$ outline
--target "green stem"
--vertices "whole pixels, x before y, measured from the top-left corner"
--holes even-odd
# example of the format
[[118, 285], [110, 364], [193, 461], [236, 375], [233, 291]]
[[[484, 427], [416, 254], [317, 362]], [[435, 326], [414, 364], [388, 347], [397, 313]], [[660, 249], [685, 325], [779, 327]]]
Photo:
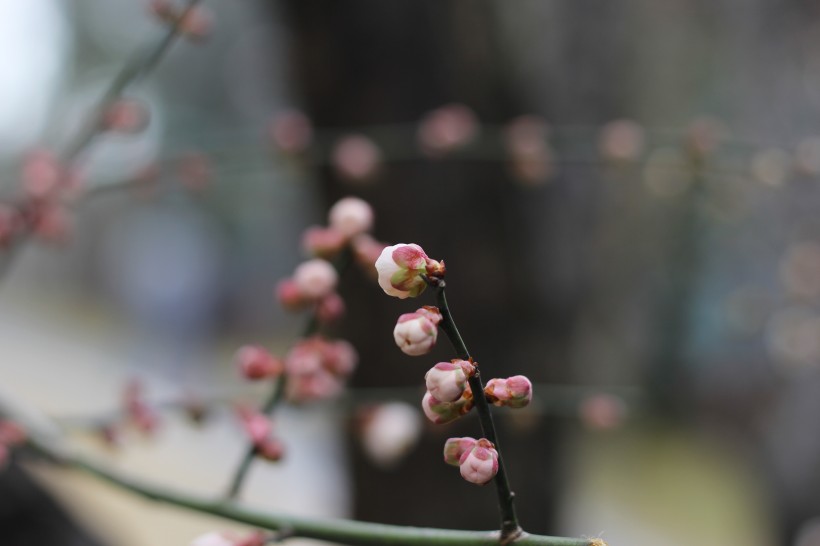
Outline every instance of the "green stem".
[[[498, 455], [498, 471], [494, 479], [497, 491], [501, 521], [501, 538], [503, 542], [510, 538], [514, 538], [523, 532], [518, 522], [514, 504], [514, 494], [510, 487], [502, 457], [502, 451], [498, 441], [490, 407], [483, 393], [484, 389], [480, 375], [480, 370], [476, 362], [476, 371], [469, 381], [484, 437], [494, 444]], [[443, 319], [439, 325], [450, 340], [459, 358], [469, 360], [471, 356], [458, 330], [448, 305], [445, 293], [445, 282], [439, 279], [431, 281], [436, 291], [437, 303]]]

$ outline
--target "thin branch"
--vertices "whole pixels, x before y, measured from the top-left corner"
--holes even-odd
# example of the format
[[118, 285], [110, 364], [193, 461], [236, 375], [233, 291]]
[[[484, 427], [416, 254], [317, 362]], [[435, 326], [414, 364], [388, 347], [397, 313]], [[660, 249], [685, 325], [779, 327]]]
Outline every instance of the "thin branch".
[[[28, 436], [27, 446], [51, 461], [69, 467], [78, 468], [114, 486], [151, 500], [193, 511], [214, 515], [225, 519], [275, 531], [283, 530], [295, 537], [309, 538], [354, 546], [421, 546], [430, 545], [453, 546], [498, 546], [500, 539], [498, 531], [465, 531], [386, 525], [349, 520], [300, 517], [256, 510], [232, 501], [216, 500], [147, 483], [120, 473], [70, 449], [56, 426], [44, 416], [31, 408], [14, 401], [7, 393], [0, 393], [0, 414], [17, 422], [25, 428]], [[597, 546], [602, 543], [587, 539], [554, 537], [523, 534], [512, 543], [523, 546]]]
[[[482, 430], [484, 437], [494, 444], [498, 455], [498, 471], [494, 479], [497, 491], [501, 521], [501, 537], [505, 540], [516, 537], [523, 532], [518, 522], [514, 504], [514, 496], [507, 477], [502, 455], [489, 405], [483, 393], [484, 389], [481, 379], [479, 366], [476, 364], [476, 372], [468, 381], [473, 394], [474, 403], [478, 413]], [[448, 305], [445, 293], [445, 282], [439, 279], [429, 281], [435, 287], [437, 303], [443, 319], [440, 324], [441, 328], [449, 338], [459, 358], [466, 360], [472, 359], [469, 352], [458, 330]]]

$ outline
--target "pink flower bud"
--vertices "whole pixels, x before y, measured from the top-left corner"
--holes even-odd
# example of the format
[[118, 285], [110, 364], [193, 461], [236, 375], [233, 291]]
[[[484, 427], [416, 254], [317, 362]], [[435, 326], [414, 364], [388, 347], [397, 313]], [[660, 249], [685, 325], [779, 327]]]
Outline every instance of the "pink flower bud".
[[599, 148], [602, 156], [606, 159], [616, 162], [629, 162], [638, 160], [644, 151], [645, 143], [644, 129], [636, 122], [626, 119], [621, 119], [607, 123], [601, 130], [599, 138]]
[[437, 337], [437, 327], [430, 318], [421, 313], [416, 312], [401, 315], [398, 320], [393, 333], [395, 342], [404, 353], [411, 356], [417, 356], [425, 354], [429, 352], [435, 344]]
[[318, 370], [308, 374], [289, 376], [286, 385], [286, 395], [288, 400], [295, 403], [300, 403], [318, 400], [323, 400], [333, 398], [337, 396], [341, 393], [343, 386], [342, 382], [340, 378], [325, 370]]
[[54, 193], [62, 184], [65, 172], [52, 152], [44, 149], [37, 149], [27, 154], [23, 162], [21, 173], [24, 191], [31, 199], [43, 199]]
[[430, 156], [441, 156], [464, 146], [474, 139], [478, 132], [478, 122], [475, 113], [469, 108], [461, 104], [449, 104], [432, 111], [423, 117], [419, 125], [418, 138], [421, 149]]
[[342, 377], [346, 377], [352, 373], [358, 362], [358, 354], [353, 345], [344, 340], [335, 340], [324, 345], [323, 352], [324, 367], [330, 372]]
[[389, 468], [393, 466], [416, 445], [421, 433], [421, 422], [418, 410], [409, 404], [402, 402], [390, 402], [369, 409], [364, 419], [362, 434], [362, 445], [368, 456], [377, 464], [382, 467]]
[[494, 405], [515, 408], [521, 408], [527, 406], [530, 402], [532, 398], [532, 385], [529, 379], [524, 376], [519, 375], [504, 379], [494, 378], [487, 382], [484, 392], [488, 401]]
[[139, 430], [146, 435], [154, 433], [159, 424], [159, 417], [155, 411], [143, 398], [143, 388], [141, 383], [137, 380], [131, 380], [126, 385], [123, 397], [126, 414], [133, 425]]
[[626, 404], [621, 397], [607, 393], [598, 393], [586, 396], [579, 406], [579, 412], [582, 423], [588, 428], [596, 430], [609, 430], [617, 428], [624, 422], [627, 412]]
[[446, 442], [444, 448], [444, 462], [453, 466], [459, 466], [462, 455], [466, 452], [472, 450], [476, 443], [476, 440], [470, 437], [465, 437], [461, 438], [449, 438]]
[[304, 375], [316, 372], [323, 368], [324, 354], [324, 340], [318, 337], [313, 337], [306, 339], [300, 340], [290, 349], [285, 358], [285, 369], [289, 376], [300, 375]]
[[415, 244], [398, 244], [384, 248], [375, 264], [378, 275], [378, 282], [381, 288], [389, 295], [403, 299], [418, 296], [427, 286], [426, 282], [421, 276], [422, 274], [439, 277], [444, 276], [444, 264], [430, 259], [421, 247]]
[[363, 135], [347, 135], [336, 143], [332, 155], [332, 163], [339, 175], [351, 181], [366, 181], [374, 176], [381, 161], [381, 151], [371, 139]]
[[329, 211], [329, 223], [330, 227], [338, 231], [348, 238], [367, 232], [372, 228], [374, 214], [371, 206], [365, 201], [361, 199], [353, 197], [347, 197], [338, 201]]
[[149, 118], [148, 112], [144, 105], [139, 101], [134, 99], [120, 99], [109, 105], [103, 114], [102, 122], [102, 129], [116, 132], [127, 133], [137, 133], [143, 130], [147, 126]]
[[283, 371], [283, 363], [272, 355], [262, 347], [257, 345], [247, 345], [240, 348], [235, 357], [235, 361], [238, 366], [243, 377], [250, 380], [255, 380], [279, 376]]
[[0, 444], [11, 446], [19, 445], [25, 442], [26, 438], [25, 430], [18, 424], [12, 421], [6, 420], [2, 420], [0, 423]]
[[344, 246], [346, 242], [346, 238], [344, 234], [338, 230], [333, 228], [326, 228], [318, 226], [313, 226], [306, 229], [302, 237], [302, 247], [310, 254], [320, 257], [331, 257], [338, 253]]
[[473, 406], [473, 400], [469, 385], [467, 385], [460, 399], [450, 402], [443, 402], [433, 397], [430, 392], [426, 392], [422, 401], [422, 408], [427, 418], [432, 422], [436, 424], [444, 424], [454, 420], [469, 412]]
[[276, 290], [276, 297], [280, 304], [288, 311], [294, 311], [302, 309], [309, 303], [304, 297], [295, 281], [291, 278], [281, 280], [277, 285]]
[[247, 406], [238, 406], [236, 410], [244, 430], [254, 445], [258, 445], [263, 442], [271, 435], [272, 429], [272, 424], [269, 418], [265, 415]]
[[276, 115], [270, 127], [270, 136], [275, 145], [284, 152], [290, 154], [297, 154], [305, 151], [311, 144], [313, 137], [313, 129], [309, 119], [302, 112], [295, 110], [287, 110]]
[[536, 116], [526, 115], [514, 119], [505, 130], [505, 144], [510, 157], [510, 164], [513, 175], [521, 182], [534, 185], [546, 182], [555, 172], [554, 153], [546, 141], [548, 130], [546, 122]]
[[256, 451], [257, 456], [268, 461], [275, 462], [281, 460], [284, 456], [285, 448], [284, 450], [284, 445], [278, 438], [268, 437], [259, 442], [255, 443]]
[[373, 268], [373, 265], [387, 246], [386, 244], [376, 240], [368, 234], [362, 234], [353, 238], [352, 243], [352, 247], [356, 261], [368, 274], [372, 275], [375, 280], [378, 276], [378, 272]]
[[315, 258], [299, 265], [296, 269], [294, 273], [293, 279], [301, 294], [306, 298], [313, 300], [317, 300], [328, 295], [335, 289], [338, 278], [338, 275], [334, 267], [328, 262], [319, 258]]
[[188, 546], [237, 546], [237, 539], [235, 535], [221, 532], [209, 532], [194, 539]]
[[439, 362], [425, 374], [425, 379], [427, 390], [433, 398], [443, 402], [453, 402], [461, 398], [467, 386], [468, 378], [473, 375], [475, 368], [473, 364], [467, 361], [461, 360], [455, 360], [451, 362]]
[[480, 438], [471, 449], [463, 453], [459, 462], [460, 472], [463, 478], [468, 481], [479, 485], [483, 485], [487, 483], [497, 474], [498, 468], [498, 454], [493, 445], [488, 439]]
[[346, 307], [343, 299], [337, 292], [333, 292], [326, 296], [319, 301], [316, 308], [316, 316], [319, 321], [325, 324], [336, 322], [344, 315]]

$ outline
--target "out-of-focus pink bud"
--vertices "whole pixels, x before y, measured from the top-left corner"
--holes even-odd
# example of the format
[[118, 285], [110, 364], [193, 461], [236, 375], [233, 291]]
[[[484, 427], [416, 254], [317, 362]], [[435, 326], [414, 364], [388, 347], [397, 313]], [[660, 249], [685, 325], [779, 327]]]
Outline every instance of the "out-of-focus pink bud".
[[506, 147], [510, 157], [510, 164], [513, 175], [522, 182], [533, 185], [545, 182], [554, 174], [554, 152], [547, 143], [548, 127], [545, 121], [534, 115], [524, 115], [515, 119], [508, 124], [504, 134]]
[[352, 247], [356, 261], [363, 269], [375, 279], [378, 279], [378, 273], [373, 267], [373, 265], [388, 245], [377, 240], [367, 234], [362, 234], [353, 238], [352, 243]]
[[468, 378], [472, 376], [475, 372], [475, 366], [470, 362], [462, 360], [454, 360], [450, 362], [439, 362], [425, 374], [426, 388], [433, 398], [443, 402], [453, 402], [461, 398], [467, 386]]
[[23, 189], [27, 196], [33, 199], [43, 199], [52, 195], [63, 183], [65, 176], [64, 170], [52, 152], [44, 149], [37, 149], [27, 154], [23, 161], [21, 177], [22, 177]]
[[197, 192], [202, 191], [208, 186], [211, 181], [213, 173], [210, 159], [203, 153], [195, 151], [185, 152], [180, 158], [177, 167], [177, 171], [180, 182], [189, 190]]
[[483, 485], [489, 482], [497, 474], [498, 468], [498, 454], [493, 444], [485, 438], [480, 438], [470, 450], [463, 453], [459, 462], [460, 472], [463, 478], [468, 481], [479, 485]]
[[235, 546], [263, 546], [269, 542], [267, 536], [261, 531], [256, 531], [250, 535], [235, 542]]
[[276, 290], [276, 296], [278, 301], [286, 310], [295, 311], [303, 308], [309, 303], [303, 295], [295, 281], [291, 278], [281, 280], [277, 285]]
[[13, 446], [21, 444], [26, 441], [26, 434], [24, 429], [18, 424], [12, 421], [6, 420], [2, 420], [0, 423], [0, 443], [9, 446]]
[[256, 380], [279, 376], [283, 371], [283, 363], [262, 347], [257, 345], [247, 345], [240, 348], [235, 357], [235, 361], [238, 366], [243, 377], [250, 380]]
[[434, 110], [425, 115], [421, 120], [418, 131], [419, 144], [423, 152], [431, 156], [441, 156], [468, 144], [477, 136], [479, 128], [477, 117], [471, 109], [461, 104], [449, 104]]
[[590, 429], [599, 430], [610, 430], [619, 427], [624, 421], [627, 411], [626, 405], [621, 397], [608, 393], [598, 393], [586, 396], [579, 406], [579, 412], [582, 423]]
[[393, 466], [416, 445], [421, 433], [421, 420], [418, 410], [409, 404], [402, 402], [392, 402], [370, 408], [365, 416], [362, 431], [362, 444], [365, 451], [370, 458], [381, 467], [388, 468]]
[[432, 422], [436, 424], [444, 424], [454, 420], [469, 412], [473, 406], [473, 401], [472, 392], [467, 384], [461, 397], [453, 402], [447, 402], [441, 401], [432, 396], [430, 392], [426, 392], [422, 401], [422, 408], [427, 418]]
[[262, 441], [255, 443], [256, 453], [260, 458], [273, 462], [281, 460], [284, 456], [285, 448], [284, 450], [284, 445], [279, 439], [271, 437], [266, 437]]
[[332, 153], [332, 164], [340, 176], [351, 181], [366, 181], [374, 176], [381, 161], [381, 152], [375, 143], [369, 138], [363, 135], [347, 135], [337, 142]]
[[476, 443], [476, 439], [469, 437], [464, 437], [460, 438], [449, 438], [446, 442], [444, 448], [444, 462], [453, 466], [459, 466], [462, 455], [466, 452], [472, 450]]
[[606, 159], [616, 162], [630, 162], [638, 160], [644, 151], [645, 137], [643, 128], [634, 121], [625, 119], [611, 121], [602, 127], [599, 137], [599, 149], [602, 156]]
[[342, 382], [340, 378], [325, 370], [322, 369], [309, 374], [289, 376], [286, 385], [286, 394], [289, 401], [296, 403], [300, 403], [318, 400], [323, 400], [336, 397], [341, 393], [343, 386]]
[[285, 358], [285, 367], [286, 371], [289, 376], [310, 374], [323, 369], [324, 351], [323, 346], [325, 342], [317, 337], [313, 337], [306, 339], [300, 340], [292, 346]]
[[344, 246], [346, 242], [346, 236], [338, 230], [333, 228], [326, 228], [318, 226], [313, 226], [306, 229], [302, 237], [302, 247], [309, 253], [316, 256], [325, 258], [333, 256], [339, 252]]
[[701, 159], [714, 153], [718, 147], [725, 138], [729, 132], [724, 123], [714, 118], [706, 117], [701, 117], [694, 120], [687, 129], [686, 140], [686, 146], [691, 156], [696, 159]]
[[329, 214], [329, 223], [330, 227], [338, 231], [348, 238], [367, 232], [372, 228], [374, 216], [372, 208], [366, 201], [355, 197], [347, 197], [340, 200], [331, 207]]
[[443, 277], [445, 270], [444, 263], [431, 260], [420, 246], [413, 244], [398, 244], [384, 248], [376, 262], [375, 266], [378, 273], [378, 282], [381, 288], [389, 295], [403, 299], [418, 296], [427, 286], [426, 281], [421, 277], [422, 273], [432, 277]]
[[123, 398], [126, 414], [133, 425], [144, 434], [148, 435], [155, 432], [159, 424], [159, 417], [155, 411], [143, 398], [143, 388], [141, 383], [137, 380], [131, 380], [126, 385], [124, 392]]
[[326, 324], [338, 321], [345, 314], [345, 304], [343, 299], [337, 292], [332, 292], [319, 301], [316, 308], [316, 316], [319, 321]]
[[37, 208], [33, 219], [32, 230], [35, 235], [41, 240], [51, 244], [61, 244], [66, 242], [70, 237], [73, 230], [73, 224], [70, 216], [64, 207], [55, 203], [49, 202], [43, 202]]
[[293, 279], [301, 294], [306, 298], [313, 300], [317, 300], [328, 295], [335, 289], [338, 279], [338, 275], [334, 267], [327, 261], [319, 258], [315, 258], [301, 264], [295, 269]]
[[142, 102], [134, 99], [121, 99], [114, 102], [108, 106], [103, 114], [102, 121], [102, 129], [105, 130], [124, 133], [137, 133], [143, 130], [147, 126], [149, 119], [149, 114]]
[[215, 20], [213, 13], [207, 8], [203, 6], [196, 6], [190, 10], [181, 22], [179, 27], [182, 34], [186, 37], [194, 41], [201, 41], [206, 39], [212, 34]]
[[404, 353], [411, 356], [417, 356], [425, 354], [429, 352], [435, 344], [437, 337], [437, 325], [427, 316], [421, 313], [416, 312], [401, 315], [398, 320], [393, 333], [395, 342]]
[[339, 376], [345, 377], [351, 374], [355, 368], [358, 362], [358, 354], [353, 345], [344, 340], [336, 340], [331, 342], [326, 342], [323, 349], [324, 367], [333, 373]]
[[238, 406], [236, 411], [245, 432], [254, 445], [258, 445], [267, 439], [271, 435], [272, 429], [272, 424], [269, 418], [265, 415], [247, 406]]
[[287, 110], [277, 114], [270, 125], [269, 134], [274, 144], [282, 151], [289, 154], [297, 154], [303, 152], [311, 145], [313, 137], [313, 129], [310, 120], [302, 112], [295, 110]]
[[484, 392], [488, 401], [494, 405], [515, 408], [521, 408], [526, 406], [531, 402], [532, 396], [532, 385], [529, 379], [521, 375], [504, 379], [494, 378], [487, 382]]

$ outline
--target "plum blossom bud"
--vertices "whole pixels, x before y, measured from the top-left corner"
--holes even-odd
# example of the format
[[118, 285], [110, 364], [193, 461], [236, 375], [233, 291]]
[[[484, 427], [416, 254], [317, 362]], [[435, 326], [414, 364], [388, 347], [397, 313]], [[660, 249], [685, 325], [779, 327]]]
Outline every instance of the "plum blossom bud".
[[444, 263], [431, 260], [420, 246], [413, 244], [397, 244], [385, 248], [376, 261], [375, 266], [378, 273], [378, 282], [381, 288], [389, 295], [404, 299], [408, 297], [417, 297], [426, 287], [428, 283], [420, 276], [424, 274], [433, 277], [443, 277], [445, 270]]
[[321, 369], [311, 373], [299, 375], [289, 376], [286, 386], [286, 395], [288, 400], [295, 403], [299, 403], [333, 398], [337, 396], [342, 392], [343, 386], [342, 380], [338, 377], [325, 370]]
[[374, 214], [371, 206], [364, 200], [354, 197], [347, 197], [340, 200], [332, 206], [329, 212], [329, 223], [330, 227], [343, 234], [345, 237], [350, 238], [368, 231], [372, 228]]
[[284, 456], [285, 449], [284, 448], [284, 444], [279, 439], [268, 436], [261, 441], [255, 443], [257, 457], [258, 456], [268, 461], [275, 462], [281, 460]]
[[337, 292], [332, 292], [319, 301], [316, 308], [316, 316], [319, 321], [325, 324], [332, 323], [340, 319], [345, 314], [345, 304], [343, 299]]
[[250, 380], [255, 380], [279, 376], [283, 371], [283, 363], [272, 355], [263, 347], [256, 345], [247, 345], [240, 348], [235, 357], [235, 361], [238, 366], [243, 377]]
[[438, 400], [431, 395], [430, 392], [426, 392], [422, 401], [422, 408], [427, 418], [432, 422], [436, 424], [444, 424], [454, 420], [469, 412], [473, 406], [473, 400], [472, 393], [468, 384], [461, 397], [453, 402], [445, 402]]
[[302, 237], [302, 247], [309, 253], [316, 256], [325, 258], [333, 256], [339, 252], [344, 246], [346, 242], [346, 236], [338, 230], [333, 228], [326, 228], [318, 226], [313, 226], [306, 229]]
[[340, 340], [330, 342], [318, 335], [300, 341], [292, 347], [285, 359], [285, 366], [288, 377], [286, 384], [286, 393], [289, 400], [296, 402], [324, 399], [336, 396], [340, 393], [345, 379], [355, 368], [358, 358], [356, 351], [348, 342]]
[[244, 538], [233, 533], [225, 532], [210, 532], [198, 537], [191, 542], [188, 546], [263, 546], [266, 542], [266, 538], [264, 533], [257, 531]]
[[341, 376], [346, 376], [351, 374], [355, 368], [358, 362], [358, 354], [353, 345], [344, 340], [336, 340], [331, 342], [326, 342], [323, 351], [324, 367], [334, 374]]
[[627, 416], [627, 408], [623, 399], [619, 396], [607, 393], [595, 393], [584, 398], [581, 403], [579, 409], [579, 415], [583, 424], [590, 429], [599, 430], [610, 430], [615, 429], [622, 425]]
[[425, 374], [426, 389], [434, 399], [444, 402], [453, 402], [461, 398], [467, 386], [468, 378], [472, 376], [475, 372], [475, 366], [470, 362], [462, 360], [454, 360], [450, 362], [439, 362]]
[[638, 123], [627, 119], [613, 120], [602, 127], [599, 137], [599, 148], [603, 158], [616, 162], [630, 162], [639, 159], [644, 150], [645, 142], [644, 130]]
[[504, 130], [504, 141], [510, 160], [510, 166], [512, 173], [518, 181], [530, 185], [537, 185], [545, 182], [555, 173], [554, 152], [547, 142], [548, 126], [544, 120], [535, 115], [523, 115], [511, 121]]
[[374, 279], [378, 277], [378, 273], [373, 269], [373, 265], [388, 245], [378, 241], [368, 234], [361, 234], [352, 239], [351, 244], [354, 255], [356, 261], [368, 274], [372, 275]]
[[469, 437], [465, 437], [461, 438], [449, 438], [446, 442], [444, 448], [444, 462], [453, 466], [459, 466], [462, 455], [466, 452], [472, 450], [476, 443], [476, 439]]
[[532, 398], [532, 385], [529, 379], [522, 375], [518, 375], [505, 379], [494, 378], [487, 382], [484, 391], [487, 400], [494, 405], [515, 408], [521, 408], [527, 406], [530, 402]]
[[265, 415], [247, 406], [238, 406], [236, 410], [244, 430], [254, 445], [260, 444], [270, 437], [272, 430], [272, 424], [269, 418]]
[[51, 151], [44, 149], [37, 149], [27, 154], [23, 162], [21, 176], [24, 190], [28, 197], [35, 199], [44, 199], [57, 190], [62, 184], [65, 172], [55, 156]]
[[108, 106], [103, 114], [101, 121], [102, 129], [116, 132], [133, 134], [141, 131], [147, 126], [149, 119], [148, 111], [140, 101], [133, 99], [119, 99]]
[[154, 433], [159, 424], [159, 418], [156, 412], [143, 398], [143, 388], [141, 383], [137, 380], [132, 380], [126, 385], [123, 398], [126, 414], [133, 425], [144, 434], [148, 435]]
[[340, 176], [348, 180], [363, 182], [373, 177], [378, 169], [381, 159], [381, 151], [371, 139], [363, 135], [347, 135], [337, 142], [332, 153], [332, 164]]
[[396, 344], [405, 354], [412, 356], [417, 356], [425, 354], [429, 352], [435, 344], [437, 337], [437, 324], [427, 316], [421, 313], [415, 312], [401, 315], [398, 320], [393, 333]]
[[441, 156], [466, 145], [476, 137], [479, 129], [477, 118], [474, 112], [466, 106], [461, 104], [448, 104], [430, 112], [421, 119], [418, 131], [418, 139], [422, 151], [431, 156]]
[[364, 449], [368, 456], [378, 465], [385, 468], [389, 468], [393, 466], [415, 446], [421, 433], [421, 420], [418, 410], [409, 404], [402, 402], [391, 402], [367, 409], [364, 418], [361, 441]]
[[328, 295], [335, 289], [338, 279], [338, 275], [335, 269], [330, 263], [323, 259], [315, 258], [299, 265], [294, 272], [293, 280], [301, 293], [304, 297], [313, 300], [317, 300]]
[[291, 278], [281, 280], [277, 285], [276, 290], [276, 297], [279, 302], [286, 310], [295, 311], [303, 308], [309, 303], [303, 296], [296, 282]]
[[276, 115], [270, 126], [269, 133], [270, 137], [275, 145], [284, 152], [290, 154], [297, 154], [305, 151], [311, 144], [313, 137], [313, 129], [310, 120], [301, 112], [297, 110], [286, 110]]
[[498, 454], [493, 444], [485, 438], [480, 438], [471, 449], [463, 453], [459, 462], [460, 472], [463, 478], [468, 481], [479, 485], [483, 485], [489, 482], [498, 473]]
[[25, 430], [18, 424], [12, 421], [6, 420], [2, 420], [0, 423], [0, 444], [8, 446], [13, 446], [21, 444], [25, 442], [27, 436]]

